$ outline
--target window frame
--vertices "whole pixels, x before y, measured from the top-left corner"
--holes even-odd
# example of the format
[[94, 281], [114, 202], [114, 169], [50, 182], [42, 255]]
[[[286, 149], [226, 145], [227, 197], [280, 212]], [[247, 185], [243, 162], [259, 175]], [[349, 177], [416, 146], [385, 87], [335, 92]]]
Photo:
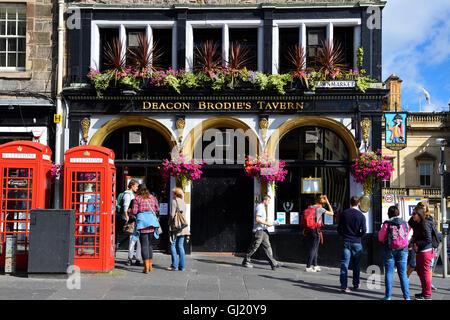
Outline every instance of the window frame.
[[100, 68], [100, 56], [101, 52], [100, 43], [100, 28], [113, 28], [117, 27], [119, 30], [119, 38], [123, 47], [122, 55], [126, 55], [127, 41], [127, 29], [133, 29], [144, 28], [151, 47], [153, 44], [153, 34], [152, 29], [172, 29], [172, 54], [171, 59], [172, 63], [172, 67], [175, 71], [177, 68], [177, 30], [176, 26], [177, 24], [175, 20], [159, 21], [118, 21], [94, 20], [91, 23], [91, 40], [90, 63], [90, 67], [98, 69]]
[[279, 41], [280, 28], [292, 28], [299, 27], [299, 42], [306, 53], [307, 43], [307, 33], [306, 28], [311, 27], [327, 27], [326, 38], [328, 40], [333, 41], [334, 35], [334, 26], [345, 27], [354, 27], [353, 52], [353, 69], [357, 69], [357, 57], [356, 55], [357, 49], [361, 44], [361, 18], [346, 18], [342, 19], [297, 19], [275, 20], [273, 22], [273, 26], [272, 33], [273, 31], [272, 54], [272, 74], [278, 74], [280, 69], [279, 60], [280, 62]]
[[[418, 171], [418, 177], [419, 181], [418, 185], [421, 187], [432, 187], [433, 183], [433, 163], [429, 161], [420, 161], [418, 165], [419, 170]], [[429, 176], [430, 181], [429, 185], [423, 184], [421, 182], [421, 175], [422, 177], [421, 170], [421, 166], [423, 165], [428, 165], [429, 167]], [[422, 175], [426, 177], [428, 175]]]
[[[27, 28], [28, 20], [27, 3], [0, 3], [0, 8], [6, 9], [5, 24], [5, 35], [0, 34], [0, 39], [16, 39], [16, 51], [14, 51], [16, 56], [16, 66], [12, 67], [11, 66], [3, 67], [0, 66], [0, 72], [21, 72], [26, 71], [27, 61]], [[7, 9], [12, 8], [16, 9], [16, 16], [14, 21], [16, 25], [15, 29], [17, 33], [14, 35], [7, 35], [7, 26], [8, 22], [7, 15]], [[18, 35], [18, 22], [25, 22], [25, 35]], [[25, 54], [25, 59], [23, 67], [18, 67], [18, 61], [19, 53]], [[22, 20], [18, 19], [18, 11], [19, 7], [23, 7], [25, 10], [25, 18]], [[19, 51], [18, 39], [25, 39], [25, 51]], [[5, 43], [5, 61], [7, 65], [8, 58], [8, 45], [9, 44]]]
[[225, 61], [227, 61], [229, 57], [229, 47], [230, 49], [229, 32], [229, 28], [257, 28], [257, 70], [252, 70], [262, 72], [263, 70], [263, 20], [192, 20], [186, 22], [185, 65], [187, 71], [192, 72], [194, 59], [194, 42], [193, 31], [194, 29], [209, 28], [218, 28], [222, 29], [222, 55]]

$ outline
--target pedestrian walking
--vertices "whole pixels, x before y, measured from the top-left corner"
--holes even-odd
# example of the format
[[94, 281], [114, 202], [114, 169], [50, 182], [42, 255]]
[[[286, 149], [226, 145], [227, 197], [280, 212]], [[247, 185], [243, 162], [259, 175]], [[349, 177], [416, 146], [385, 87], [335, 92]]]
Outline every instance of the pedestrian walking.
[[400, 282], [404, 300], [410, 300], [409, 293], [409, 284], [406, 269], [407, 271], [408, 249], [408, 236], [409, 228], [407, 222], [399, 217], [400, 212], [396, 206], [391, 206], [388, 210], [388, 214], [389, 220], [384, 222], [381, 229], [378, 234], [379, 241], [383, 243], [383, 254], [385, 270], [385, 293], [384, 300], [391, 300], [394, 269], [396, 266]]
[[[414, 250], [413, 249], [413, 245], [411, 241], [410, 244], [409, 248], [410, 252], [410, 257], [408, 265], [407, 273], [408, 279], [412, 273], [412, 272], [416, 271], [416, 254]], [[440, 239], [438, 248], [436, 248], [434, 257], [433, 258], [430, 267], [430, 278], [432, 282], [432, 274], [441, 250], [442, 246], [442, 235], [440, 232], [438, 235]], [[427, 202], [423, 201], [417, 204], [418, 207], [423, 207], [425, 211], [426, 218], [434, 220], [433, 219], [430, 212]], [[437, 290], [437, 289], [432, 283], [431, 286], [432, 290]]]
[[153, 258], [152, 241], [152, 237], [159, 238], [158, 229], [160, 227], [156, 213], [159, 209], [159, 204], [157, 199], [152, 195], [150, 193], [147, 187], [143, 184], [141, 184], [138, 189], [138, 193], [133, 202], [132, 213], [136, 215], [136, 221], [133, 236], [133, 241], [135, 241], [139, 238], [141, 245], [141, 252], [144, 263], [143, 273], [149, 273], [152, 269]]
[[362, 253], [361, 237], [366, 233], [366, 220], [363, 214], [358, 210], [359, 198], [353, 195], [350, 200], [351, 207], [343, 212], [340, 217], [337, 229], [338, 233], [342, 236], [342, 248], [340, 268], [340, 278], [341, 292], [350, 293], [350, 290], [347, 285], [348, 275], [348, 268], [351, 258], [353, 258], [353, 287], [355, 290], [360, 288], [360, 260]]
[[432, 240], [433, 218], [427, 216], [423, 205], [417, 205], [414, 210], [411, 218], [408, 222], [409, 226], [413, 229], [413, 235], [411, 240], [416, 256], [416, 271], [421, 281], [422, 291], [420, 294], [416, 294], [415, 297], [418, 300], [431, 300], [432, 291], [431, 286], [431, 275], [430, 273], [431, 263], [434, 256], [434, 250], [432, 246]]
[[[327, 199], [326, 195], [316, 195], [314, 201], [314, 205], [310, 206], [304, 213], [303, 218], [303, 235], [308, 238], [311, 244], [308, 261], [306, 268], [306, 272], [319, 272], [322, 270], [318, 265], [318, 252], [320, 243], [323, 243], [323, 236], [321, 230], [322, 225], [323, 226], [323, 214], [334, 216], [334, 213], [332, 207]], [[309, 224], [305, 221], [308, 219], [307, 214], [311, 214], [314, 219], [314, 224]], [[323, 207], [327, 204], [328, 210]]]
[[268, 227], [273, 226], [273, 223], [269, 222], [268, 215], [268, 206], [270, 202], [271, 198], [269, 195], [264, 195], [262, 198], [262, 202], [258, 204], [255, 210], [254, 215], [253, 240], [246, 254], [242, 263], [243, 267], [252, 268], [253, 266], [251, 263], [251, 256], [256, 252], [261, 244], [268, 259], [271, 266], [272, 270], [275, 270], [283, 265], [274, 259], [269, 237]]
[[[131, 211], [132, 206], [132, 202], [135, 197], [139, 186], [139, 182], [137, 180], [131, 179], [128, 185], [128, 189], [124, 192], [123, 199], [123, 211], [124, 219], [126, 224], [130, 224], [135, 223], [136, 217]], [[132, 265], [135, 249], [136, 246], [135, 265], [138, 266], [140, 265], [142, 260], [141, 251], [141, 247], [140, 240], [133, 241], [132, 233], [128, 237], [129, 242], [128, 251], [128, 256], [127, 265], [130, 266]]]
[[[177, 270], [184, 271], [185, 269], [186, 263], [184, 245], [185, 238], [190, 235], [190, 229], [188, 225], [181, 229], [176, 227], [176, 219], [178, 219], [177, 215], [182, 215], [185, 221], [186, 204], [183, 199], [184, 194], [182, 188], [174, 188], [172, 191], [173, 197], [170, 217], [169, 218], [169, 232], [171, 247], [171, 265], [167, 269], [170, 271]], [[178, 253], [176, 252], [178, 247]]]

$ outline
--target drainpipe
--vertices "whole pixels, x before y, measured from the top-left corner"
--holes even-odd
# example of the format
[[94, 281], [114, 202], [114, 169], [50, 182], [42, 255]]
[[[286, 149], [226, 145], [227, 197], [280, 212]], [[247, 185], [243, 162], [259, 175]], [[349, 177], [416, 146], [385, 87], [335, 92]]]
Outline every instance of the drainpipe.
[[[55, 163], [60, 164], [63, 160], [64, 143], [63, 139], [65, 119], [64, 109], [64, 105], [61, 94], [62, 93], [63, 73], [63, 52], [64, 32], [64, 0], [58, 0], [58, 43], [57, 78], [56, 113], [63, 116], [60, 122], [56, 124], [55, 151]], [[58, 177], [55, 182], [55, 187], [54, 208], [57, 209], [61, 208], [62, 204], [62, 185], [61, 181]]]

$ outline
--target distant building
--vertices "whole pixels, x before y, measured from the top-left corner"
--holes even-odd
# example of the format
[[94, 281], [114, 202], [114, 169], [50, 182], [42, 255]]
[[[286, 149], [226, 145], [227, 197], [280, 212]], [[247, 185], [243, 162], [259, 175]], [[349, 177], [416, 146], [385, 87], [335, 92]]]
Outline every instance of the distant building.
[[[399, 152], [390, 150], [385, 147], [385, 131], [382, 132], [383, 153], [390, 156], [393, 165], [395, 169], [394, 173], [389, 181], [383, 181], [382, 194], [390, 193], [408, 196], [423, 196], [428, 198], [430, 203], [430, 211], [438, 221], [441, 203], [441, 178], [438, 172], [441, 154], [440, 147], [436, 139], [440, 138], [444, 138], [450, 141], [450, 112], [408, 112], [407, 125], [407, 147]], [[390, 90], [387, 101], [383, 106], [383, 111], [395, 112], [396, 111], [402, 111], [401, 96], [401, 87], [402, 79], [392, 74], [385, 82], [386, 88]], [[450, 151], [447, 146], [445, 154], [448, 164], [450, 160]], [[383, 129], [386, 121], [382, 121]]]

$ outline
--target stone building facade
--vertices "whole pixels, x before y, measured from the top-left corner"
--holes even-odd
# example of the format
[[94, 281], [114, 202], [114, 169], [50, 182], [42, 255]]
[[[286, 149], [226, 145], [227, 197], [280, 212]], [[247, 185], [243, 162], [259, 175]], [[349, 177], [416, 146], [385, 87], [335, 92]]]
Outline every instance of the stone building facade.
[[51, 146], [54, 138], [52, 132], [52, 121], [54, 110], [56, 67], [55, 55], [56, 51], [55, 14], [54, 1], [49, 0], [15, 1], [0, 1], [0, 111], [2, 115], [0, 119], [0, 143], [16, 140], [34, 140]]
[[[395, 170], [392, 177], [389, 181], [384, 182], [383, 194], [396, 194], [400, 196], [425, 197], [429, 199], [430, 205], [430, 210], [438, 222], [441, 203], [441, 177], [438, 171], [441, 158], [441, 150], [440, 145], [436, 139], [443, 138], [450, 142], [450, 112], [408, 112], [407, 123], [407, 147], [400, 151], [394, 151], [390, 150], [385, 147], [385, 121], [383, 121], [383, 133], [382, 137], [383, 145], [383, 152], [390, 156]], [[386, 86], [390, 91], [386, 104], [383, 107], [384, 111], [393, 112], [400, 111], [405, 112], [401, 106], [401, 85], [402, 81], [398, 76], [392, 75], [386, 81]], [[447, 160], [450, 159], [450, 152], [448, 146], [445, 150], [445, 156]]]

